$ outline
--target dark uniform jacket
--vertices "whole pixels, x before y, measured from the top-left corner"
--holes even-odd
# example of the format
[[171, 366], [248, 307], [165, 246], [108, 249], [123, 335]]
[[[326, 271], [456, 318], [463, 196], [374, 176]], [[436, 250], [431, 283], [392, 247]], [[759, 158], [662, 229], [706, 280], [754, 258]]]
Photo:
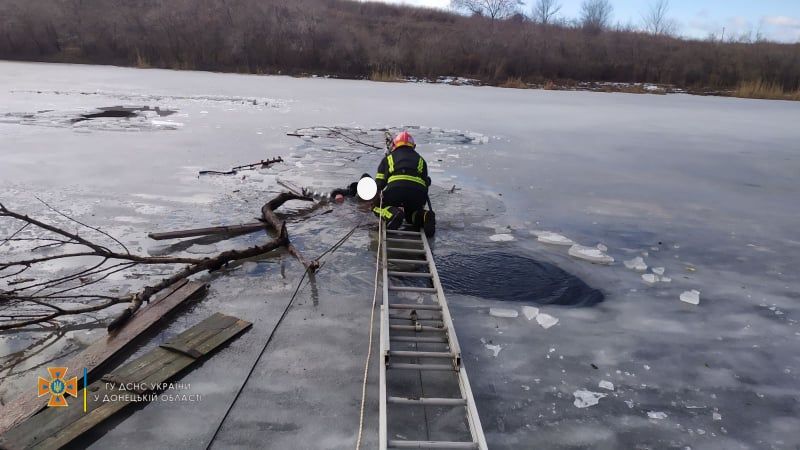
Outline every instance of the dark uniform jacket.
[[413, 149], [409, 147], [401, 147], [394, 150], [381, 161], [375, 178], [379, 193], [380, 191], [398, 188], [421, 190], [426, 193], [431, 182], [429, 177], [427, 164], [423, 158]]

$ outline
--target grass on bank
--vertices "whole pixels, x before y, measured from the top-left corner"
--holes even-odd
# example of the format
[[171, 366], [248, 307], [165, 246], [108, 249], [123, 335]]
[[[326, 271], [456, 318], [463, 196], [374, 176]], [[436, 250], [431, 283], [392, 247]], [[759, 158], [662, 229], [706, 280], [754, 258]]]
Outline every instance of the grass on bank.
[[385, 82], [403, 82], [404, 80], [402, 74], [396, 69], [386, 69], [382, 70], [373, 70], [368, 78], [372, 81]]
[[800, 101], [800, 89], [793, 91], [786, 91], [780, 83], [770, 82], [765, 82], [762, 80], [757, 80], [753, 81], [747, 81], [740, 83], [735, 91], [733, 91], [733, 96], [743, 98], [759, 99], [782, 100], [787, 100]]

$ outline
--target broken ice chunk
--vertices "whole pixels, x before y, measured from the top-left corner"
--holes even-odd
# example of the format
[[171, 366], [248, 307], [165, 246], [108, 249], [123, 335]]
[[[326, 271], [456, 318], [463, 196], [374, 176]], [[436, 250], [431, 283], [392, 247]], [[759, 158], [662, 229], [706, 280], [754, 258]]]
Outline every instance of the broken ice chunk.
[[653, 273], [659, 275], [663, 275], [665, 272], [665, 268], [663, 267], [655, 267], [651, 269]]
[[487, 349], [493, 352], [493, 357], [497, 357], [502, 348], [500, 345], [486, 344], [485, 345], [486, 349]]
[[606, 254], [597, 248], [578, 245], [574, 245], [569, 249], [568, 254], [573, 257], [594, 263], [603, 264], [610, 264], [614, 262], [614, 258]]
[[663, 412], [660, 412], [648, 411], [647, 414], [650, 419], [662, 420], [667, 418], [667, 414]]
[[546, 231], [540, 231], [536, 232], [532, 232], [537, 236], [537, 241], [548, 244], [556, 245], [571, 246], [575, 243], [570, 239], [560, 234]]
[[531, 320], [536, 317], [539, 313], [539, 309], [535, 307], [526, 306], [522, 306], [522, 311], [525, 317], [529, 320]]
[[578, 408], [585, 408], [596, 405], [598, 404], [600, 399], [605, 397], [608, 395], [601, 393], [593, 392], [586, 390], [576, 390], [573, 394], [575, 398], [573, 405]]
[[649, 285], [653, 285], [659, 281], [659, 279], [656, 275], [652, 274], [642, 274], [641, 277], [645, 283]]
[[548, 314], [541, 313], [536, 316], [536, 320], [539, 325], [546, 329], [548, 329], [558, 323], [560, 320]]
[[694, 305], [698, 305], [700, 302], [700, 291], [696, 290], [687, 291], [683, 292], [680, 296], [680, 300], [687, 303]]
[[716, 412], [715, 411], [712, 415], [713, 420], [716, 421], [720, 421], [722, 420], [722, 416], [720, 413]]
[[507, 318], [514, 318], [518, 317], [518, 313], [516, 310], [512, 309], [494, 308], [490, 308], [489, 314], [494, 317]]
[[609, 390], [612, 391], [614, 390], [614, 385], [612, 382], [605, 380], [601, 380], [603, 381], [600, 381], [598, 386], [603, 389]]
[[634, 270], [641, 272], [647, 270], [647, 266], [642, 257], [638, 256], [632, 259], [624, 261], [624, 264], [626, 268]]
[[510, 234], [497, 234], [490, 236], [490, 240], [494, 242], [506, 242], [513, 241], [514, 237]]

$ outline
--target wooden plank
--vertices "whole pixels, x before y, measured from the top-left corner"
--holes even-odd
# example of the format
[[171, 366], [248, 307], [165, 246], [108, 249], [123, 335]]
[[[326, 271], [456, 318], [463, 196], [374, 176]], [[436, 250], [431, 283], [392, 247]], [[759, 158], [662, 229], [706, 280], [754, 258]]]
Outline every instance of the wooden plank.
[[[105, 394], [138, 394], [151, 395], [159, 392], [148, 388], [137, 392], [131, 391], [109, 390], [107, 382], [102, 380], [90, 384], [88, 397], [91, 411], [86, 415], [80, 406], [76, 405], [66, 408], [48, 408], [35, 415], [3, 435], [0, 441], [0, 447], [14, 449], [56, 449], [65, 446], [84, 433], [134, 402], [127, 397], [104, 402]], [[143, 356], [120, 367], [109, 374], [109, 378], [126, 382], [145, 384], [150, 387], [170, 381], [201, 358], [191, 357], [179, 352], [160, 347], [156, 347]], [[204, 335], [201, 343], [204, 350], [201, 359], [249, 328], [253, 324], [236, 318], [217, 313], [185, 331], [167, 343], [171, 345], [185, 345], [188, 336]], [[155, 366], [146, 374], [136, 372], [143, 367]], [[211, 333], [197, 333], [197, 329], [214, 331]]]
[[201, 228], [184, 230], [180, 230], [165, 232], [159, 232], [149, 233], [148, 237], [155, 240], [177, 239], [181, 238], [202, 236], [220, 234], [233, 234], [253, 232], [264, 229], [269, 226], [263, 222], [253, 222], [251, 223], [223, 226]]
[[[122, 328], [111, 333], [95, 342], [63, 365], [72, 371], [80, 371], [85, 367], [88, 371], [90, 379], [103, 369], [103, 365], [130, 345], [132, 341], [142, 334], [151, 329], [160, 321], [176, 310], [178, 306], [205, 293], [208, 285], [204, 283], [183, 280], [158, 294], [154, 300], [147, 306], [143, 308]], [[0, 408], [0, 435], [45, 407], [47, 401], [47, 397], [37, 398], [35, 389], [31, 389]], [[81, 375], [76, 372], [73, 375]]]

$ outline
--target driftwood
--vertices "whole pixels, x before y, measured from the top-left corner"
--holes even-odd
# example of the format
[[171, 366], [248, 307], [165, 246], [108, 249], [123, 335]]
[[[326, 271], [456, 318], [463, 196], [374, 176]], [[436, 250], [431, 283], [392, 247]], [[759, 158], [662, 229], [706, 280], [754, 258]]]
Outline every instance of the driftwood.
[[254, 232], [260, 229], [264, 229], [266, 225], [262, 222], [254, 222], [252, 223], [213, 227], [202, 228], [164, 232], [159, 232], [149, 233], [148, 237], [155, 240], [161, 240], [178, 239], [190, 237], [224, 234], [231, 234], [231, 235]]

